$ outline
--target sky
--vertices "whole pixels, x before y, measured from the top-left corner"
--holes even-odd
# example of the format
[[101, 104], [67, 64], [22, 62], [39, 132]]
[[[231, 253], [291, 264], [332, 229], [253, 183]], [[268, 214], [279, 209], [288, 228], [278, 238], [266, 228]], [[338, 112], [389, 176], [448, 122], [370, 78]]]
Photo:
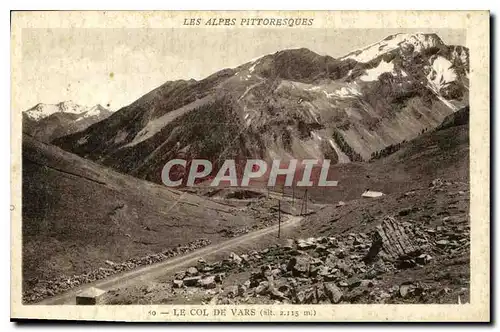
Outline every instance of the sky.
[[169, 80], [184, 79], [201, 79], [221, 69], [235, 67], [264, 55], [285, 49], [305, 47], [322, 55], [329, 55], [336, 58], [380, 40], [394, 33], [436, 32], [446, 44], [465, 45], [465, 30], [433, 29], [343, 29], [303, 28], [299, 29], [277, 28], [248, 29], [242, 28], [214, 29], [201, 28], [149, 29], [128, 28], [116, 29], [88, 29], [23, 29], [22, 40], [22, 77], [25, 93], [21, 105], [23, 111], [41, 103], [54, 104], [62, 101], [71, 100], [78, 104], [89, 106], [100, 104], [114, 111], [129, 104]]

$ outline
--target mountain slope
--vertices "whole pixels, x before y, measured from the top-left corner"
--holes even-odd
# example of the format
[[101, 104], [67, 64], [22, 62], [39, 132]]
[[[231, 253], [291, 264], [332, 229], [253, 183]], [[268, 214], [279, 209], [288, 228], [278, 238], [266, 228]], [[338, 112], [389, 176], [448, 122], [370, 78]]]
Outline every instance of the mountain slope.
[[239, 159], [256, 158], [270, 159], [311, 158], [321, 159], [326, 158], [339, 163], [368, 160], [376, 153], [388, 147], [414, 138], [440, 124], [445, 117], [468, 104], [468, 50], [460, 46], [446, 46], [436, 34], [397, 34], [367, 48], [338, 59], [319, 55], [307, 49], [286, 50], [266, 56], [233, 69], [225, 69], [202, 80], [168, 82], [102, 121], [81, 132], [57, 139], [55, 143], [64, 149], [140, 178], [160, 182], [161, 169], [168, 160], [179, 157], [190, 159], [209, 158], [219, 167], [225, 158]]
[[30, 295], [33, 290], [36, 297], [51, 295], [45, 292], [47, 282], [105, 267], [109, 267], [104, 261], [121, 262], [147, 254], [156, 253], [205, 239], [209, 241], [219, 241], [227, 231], [254, 225], [255, 220], [240, 210], [188, 194], [175, 191], [110, 170], [48, 144], [42, 143], [27, 135], [23, 135], [22, 199], [23, 255], [23, 292]]
[[[434, 180], [438, 178], [449, 181], [467, 184], [469, 180], [469, 119], [468, 108], [464, 108], [446, 118], [436, 129], [427, 131], [414, 139], [401, 144], [391, 153], [383, 154], [377, 159], [361, 163], [356, 162], [352, 163], [333, 165], [328, 172], [335, 175], [339, 182], [337, 187], [327, 188], [308, 188], [308, 196], [314, 202], [325, 204], [335, 204], [340, 201], [347, 201], [360, 198], [362, 193], [367, 189], [383, 192], [385, 195], [410, 191], [419, 186], [426, 186]], [[300, 188], [295, 188], [296, 197], [304, 196], [304, 190]], [[286, 188], [285, 193], [291, 195], [291, 188]]]
[[64, 136], [86, 129], [91, 125], [106, 118], [113, 113], [100, 105], [96, 105], [92, 107], [86, 107], [67, 101], [55, 105], [45, 104], [39, 104], [28, 110], [23, 113], [23, 132], [35, 137], [39, 140], [46, 142], [50, 142], [56, 138]]

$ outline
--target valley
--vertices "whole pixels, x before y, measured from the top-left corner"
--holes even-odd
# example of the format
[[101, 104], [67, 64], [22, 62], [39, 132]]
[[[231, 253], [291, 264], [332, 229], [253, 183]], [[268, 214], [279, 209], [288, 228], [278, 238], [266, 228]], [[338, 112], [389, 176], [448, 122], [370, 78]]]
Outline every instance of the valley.
[[[68, 101], [53, 105], [39, 104], [23, 113], [22, 174], [23, 302], [44, 304], [72, 304], [77, 293], [92, 286], [106, 290], [106, 304], [147, 304], [358, 303], [454, 303], [468, 300], [470, 239], [469, 214], [469, 53], [466, 47], [445, 44], [437, 34], [397, 34], [336, 59], [304, 48], [281, 50], [233, 68], [225, 68], [203, 79], [170, 80], [114, 113], [101, 106], [85, 107]], [[257, 185], [243, 188], [210, 187], [210, 181], [196, 181], [194, 186], [187, 185], [186, 176], [176, 188], [162, 185], [162, 168], [173, 159], [185, 159], [189, 164], [176, 175], [184, 175], [193, 159], [207, 159], [213, 166], [212, 178], [227, 159], [237, 160], [236, 174], [241, 181], [246, 160], [259, 158], [266, 162], [312, 159], [331, 161], [328, 171], [339, 184], [334, 187], [297, 187]], [[378, 197], [361, 197], [367, 190], [376, 193]]]

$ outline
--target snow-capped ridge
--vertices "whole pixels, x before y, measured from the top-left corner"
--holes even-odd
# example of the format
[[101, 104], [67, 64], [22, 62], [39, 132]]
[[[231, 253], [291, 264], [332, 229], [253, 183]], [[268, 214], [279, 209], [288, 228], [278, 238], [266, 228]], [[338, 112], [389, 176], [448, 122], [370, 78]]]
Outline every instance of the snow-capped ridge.
[[46, 104], [40, 103], [36, 105], [30, 109], [23, 112], [32, 120], [38, 121], [51, 115], [57, 113], [69, 113], [74, 114], [81, 115], [81, 118], [84, 118], [92, 116], [98, 116], [104, 113], [109, 113], [110, 111], [105, 108], [100, 104], [90, 107], [80, 105], [70, 100], [64, 101], [57, 104]]
[[413, 34], [403, 33], [391, 35], [382, 40], [359, 50], [353, 51], [340, 59], [351, 59], [365, 63], [370, 61], [381, 55], [399, 48], [405, 52], [420, 52], [426, 49], [437, 46], [444, 45], [444, 43], [438, 35], [433, 33], [415, 33]]

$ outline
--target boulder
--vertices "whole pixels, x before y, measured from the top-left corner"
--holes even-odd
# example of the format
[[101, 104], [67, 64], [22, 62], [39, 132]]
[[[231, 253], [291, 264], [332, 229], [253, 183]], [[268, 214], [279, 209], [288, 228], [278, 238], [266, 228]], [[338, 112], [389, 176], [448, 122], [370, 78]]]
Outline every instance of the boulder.
[[239, 258], [241, 258], [243, 263], [248, 263], [249, 261], [249, 256], [247, 254], [243, 254], [239, 256], [241, 257]]
[[317, 245], [316, 246], [315, 251], [319, 253], [325, 253], [327, 251], [327, 247], [325, 245], [319, 244]]
[[265, 264], [260, 267], [261, 269], [261, 275], [266, 279], [272, 278], [272, 267], [269, 265]]
[[294, 303], [298, 304], [302, 304], [305, 303], [306, 298], [306, 294], [305, 291], [300, 291], [296, 294]]
[[224, 293], [228, 296], [231, 297], [236, 297], [234, 296], [238, 295], [238, 286], [229, 286]]
[[271, 272], [271, 276], [274, 278], [279, 278], [279, 275], [280, 277], [282, 271], [280, 270], [282, 269], [277, 268], [276, 269], [272, 269]]
[[191, 267], [186, 270], [186, 275], [189, 276], [194, 276], [198, 275], [198, 271], [196, 267]]
[[199, 271], [204, 273], [211, 272], [215, 269], [213, 266], [207, 265], [201, 265], [198, 269]]
[[361, 279], [360, 279], [356, 277], [353, 277], [346, 280], [347, 284], [350, 289], [358, 286], [361, 285]]
[[315, 240], [314, 238], [310, 238], [306, 239], [301, 239], [297, 240], [297, 249], [301, 250], [305, 250], [315, 248], [316, 245]]
[[337, 284], [341, 287], [348, 287], [348, 285], [349, 285], [347, 281], [343, 280], [341, 281]]
[[365, 288], [370, 288], [374, 286], [374, 282], [371, 280], [361, 280], [360, 285], [358, 286]]
[[435, 179], [428, 185], [431, 187], [439, 187], [443, 186], [443, 180], [439, 178]]
[[445, 240], [440, 240], [436, 242], [436, 245], [441, 248], [443, 248], [447, 246], [450, 242], [451, 241]]
[[263, 295], [267, 294], [269, 285], [270, 284], [266, 281], [262, 281], [255, 289], [255, 294], [262, 295]]
[[305, 296], [304, 303], [307, 304], [317, 304], [318, 302], [316, 288], [313, 287], [308, 289], [305, 292]]
[[399, 293], [402, 298], [406, 298], [410, 292], [411, 290], [411, 285], [409, 284], [404, 284], [399, 287]]
[[183, 280], [173, 280], [172, 284], [173, 288], [181, 288], [183, 285]]
[[271, 299], [280, 300], [280, 301], [284, 300], [288, 300], [288, 299], [281, 291], [276, 288], [275, 284], [272, 280], [268, 285], [268, 289]]
[[201, 278], [201, 276], [194, 276], [190, 277], [187, 277], [183, 279], [183, 284], [188, 287], [192, 287], [197, 286], [199, 281]]
[[291, 271], [294, 276], [308, 275], [309, 274], [310, 264], [310, 257], [305, 255], [300, 256], [292, 257], [289, 262], [287, 268], [287, 270]]
[[238, 296], [243, 296], [245, 293], [247, 289], [248, 288], [244, 285], [239, 284], [237, 288], [237, 292]]
[[364, 258], [364, 262], [373, 262], [378, 255], [386, 261], [394, 261], [407, 259], [411, 257], [415, 257], [421, 254], [420, 249], [413, 242], [414, 235], [407, 231], [402, 223], [398, 222], [395, 218], [386, 215], [381, 224], [377, 226], [372, 238], [372, 244], [368, 252]]
[[336, 266], [340, 271], [342, 273], [345, 275], [349, 276], [353, 274], [354, 274], [352, 267], [347, 264], [343, 261], [340, 261], [336, 263]]
[[216, 275], [215, 276], [215, 281], [219, 283], [221, 283], [225, 277], [226, 276], [225, 273], [220, 273]]
[[339, 258], [341, 259], [346, 257], [346, 253], [344, 249], [343, 248], [339, 248], [335, 250], [335, 255]]
[[339, 243], [337, 239], [334, 237], [328, 237], [327, 240], [327, 246], [331, 248], [333, 248], [337, 247]]
[[243, 260], [242, 259], [242, 258], [235, 253], [233, 252], [231, 252], [230, 255], [230, 259], [237, 264], [241, 264]]
[[294, 245], [295, 243], [293, 239], [287, 239], [284, 245], [283, 246], [284, 249], [286, 250], [290, 250], [294, 249]]
[[427, 254], [423, 254], [419, 256], [418, 256], [416, 260], [417, 263], [422, 265], [426, 264], [432, 260], [432, 256], [431, 256]]
[[216, 287], [216, 285], [215, 276], [208, 276], [202, 279], [199, 279], [198, 283], [200, 287], [202, 287], [206, 289], [212, 289]]
[[330, 270], [329, 270], [328, 266], [323, 265], [316, 267], [317, 271], [317, 275], [322, 276], [328, 276], [330, 274]]
[[332, 282], [326, 282], [328, 283], [324, 283], [324, 290], [326, 294], [331, 302], [331, 303], [335, 304], [339, 303], [342, 299], [343, 295], [342, 291]]

